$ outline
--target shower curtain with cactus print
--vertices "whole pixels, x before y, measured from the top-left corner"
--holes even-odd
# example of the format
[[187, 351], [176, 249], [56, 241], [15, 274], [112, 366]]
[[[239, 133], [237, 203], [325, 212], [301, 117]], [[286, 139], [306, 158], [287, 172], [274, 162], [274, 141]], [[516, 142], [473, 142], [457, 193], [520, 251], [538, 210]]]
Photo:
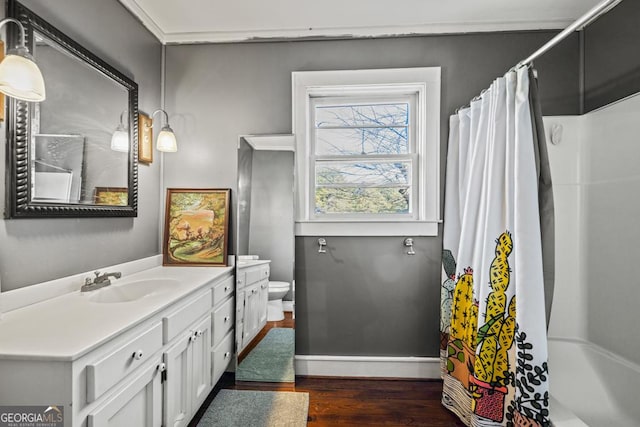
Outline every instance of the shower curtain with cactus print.
[[450, 131], [447, 161], [444, 233], [443, 238], [443, 275], [441, 294], [441, 357], [443, 382], [443, 404], [469, 426], [549, 426], [547, 357], [543, 267], [539, 195], [541, 162], [547, 162], [543, 133], [539, 135], [539, 112], [529, 93], [537, 88], [528, 68], [522, 68], [497, 79], [482, 96], [450, 118]]

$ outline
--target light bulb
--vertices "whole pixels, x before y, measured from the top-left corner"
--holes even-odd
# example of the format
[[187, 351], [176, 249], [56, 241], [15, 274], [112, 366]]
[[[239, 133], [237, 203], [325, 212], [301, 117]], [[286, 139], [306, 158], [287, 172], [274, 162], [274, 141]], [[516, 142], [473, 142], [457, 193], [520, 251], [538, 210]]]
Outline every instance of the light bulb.
[[157, 138], [156, 148], [160, 151], [165, 152], [177, 152], [177, 143], [175, 135], [172, 129], [168, 126], [163, 127], [159, 134]]
[[45, 100], [46, 96], [44, 80], [40, 70], [25, 48], [20, 47], [9, 51], [7, 55], [0, 63], [0, 92], [20, 100], [35, 102], [40, 102]]
[[129, 136], [127, 132], [122, 125], [119, 125], [114, 133], [113, 133], [111, 141], [111, 150], [122, 152], [129, 152]]

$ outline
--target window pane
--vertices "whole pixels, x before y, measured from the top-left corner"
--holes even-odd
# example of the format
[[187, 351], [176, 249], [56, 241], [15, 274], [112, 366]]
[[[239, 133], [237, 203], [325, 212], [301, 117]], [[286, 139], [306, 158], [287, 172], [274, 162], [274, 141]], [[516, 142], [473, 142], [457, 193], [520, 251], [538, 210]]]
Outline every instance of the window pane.
[[352, 105], [320, 105], [315, 107], [315, 128], [332, 127], [359, 127], [363, 126], [367, 127], [378, 126], [407, 126], [409, 122], [409, 103], [390, 103], [388, 104]]
[[363, 162], [365, 161], [354, 162], [318, 161], [316, 164], [316, 186], [330, 186], [343, 185], [360, 186], [364, 187], [371, 186], [405, 186], [410, 184], [411, 161], [379, 162]]
[[327, 188], [316, 188], [315, 201], [315, 210], [316, 214], [405, 214], [409, 213], [410, 201], [409, 187], [401, 188], [356, 188], [352, 187], [346, 188], [335, 187]]
[[372, 128], [330, 129], [320, 129], [316, 130], [315, 150], [317, 155], [359, 155], [382, 154], [409, 154], [408, 128], [404, 127], [377, 127]]

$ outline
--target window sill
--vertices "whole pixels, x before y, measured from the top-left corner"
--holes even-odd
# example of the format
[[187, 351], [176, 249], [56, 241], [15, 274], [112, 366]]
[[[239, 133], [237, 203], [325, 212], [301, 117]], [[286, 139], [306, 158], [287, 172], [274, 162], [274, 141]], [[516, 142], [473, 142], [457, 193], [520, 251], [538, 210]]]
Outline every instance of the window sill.
[[438, 236], [438, 221], [399, 221], [395, 222], [349, 221], [297, 221], [295, 224], [295, 232], [296, 236], [317, 236], [321, 235], [328, 236]]

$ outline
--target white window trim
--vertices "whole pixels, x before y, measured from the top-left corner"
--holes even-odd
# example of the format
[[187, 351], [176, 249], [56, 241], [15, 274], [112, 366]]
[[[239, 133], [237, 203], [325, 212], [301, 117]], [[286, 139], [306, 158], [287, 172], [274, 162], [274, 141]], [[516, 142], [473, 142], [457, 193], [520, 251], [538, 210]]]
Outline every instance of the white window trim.
[[[440, 67], [422, 68], [292, 72], [292, 79], [292, 125], [296, 140], [296, 235], [390, 236], [436, 236], [440, 220], [440, 90], [441, 72]], [[381, 221], [344, 219], [337, 220], [314, 219], [310, 212], [311, 178], [308, 162], [311, 154], [311, 129], [307, 119], [310, 115], [310, 98], [317, 96], [331, 96], [344, 95], [346, 91], [351, 95], [376, 93], [372, 88], [379, 88], [381, 93], [388, 94], [394, 92], [401, 94], [417, 92], [417, 138], [425, 140], [424, 149], [418, 144], [419, 165], [418, 188], [420, 193], [417, 219], [388, 220]]]

